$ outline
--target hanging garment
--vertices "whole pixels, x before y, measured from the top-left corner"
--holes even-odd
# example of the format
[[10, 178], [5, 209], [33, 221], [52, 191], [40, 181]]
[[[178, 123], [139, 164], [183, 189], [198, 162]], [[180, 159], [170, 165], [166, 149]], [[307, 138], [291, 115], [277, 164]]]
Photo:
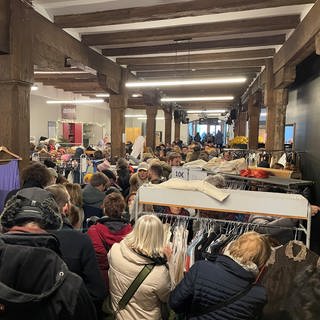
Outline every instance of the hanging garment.
[[266, 288], [268, 297], [268, 302], [263, 311], [263, 320], [283, 320], [283, 315], [287, 313], [287, 309], [290, 304], [290, 294], [294, 288], [294, 279], [300, 272], [304, 272], [307, 267], [311, 266], [315, 268], [319, 267], [319, 256], [310, 250], [300, 241], [290, 241], [289, 243], [276, 249], [274, 253], [269, 260], [266, 272], [262, 280], [262, 285]]
[[20, 188], [20, 182], [18, 166], [18, 160], [12, 160], [8, 163], [3, 165], [0, 165], [0, 212], [2, 212], [4, 206], [4, 202], [9, 191]]

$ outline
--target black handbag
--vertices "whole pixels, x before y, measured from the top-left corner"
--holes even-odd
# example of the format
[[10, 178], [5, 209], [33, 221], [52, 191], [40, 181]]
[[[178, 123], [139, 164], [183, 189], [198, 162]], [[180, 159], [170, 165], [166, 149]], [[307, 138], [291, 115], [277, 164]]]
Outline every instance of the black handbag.
[[116, 310], [113, 309], [111, 301], [111, 297], [109, 294], [108, 296], [105, 300], [102, 307], [103, 315], [104, 320], [115, 320], [118, 312], [124, 309], [140, 286], [152, 270], [154, 268], [155, 264], [148, 264], [150, 265], [145, 265], [144, 267], [137, 276], [131, 284], [120, 300], [118, 304], [118, 306]]

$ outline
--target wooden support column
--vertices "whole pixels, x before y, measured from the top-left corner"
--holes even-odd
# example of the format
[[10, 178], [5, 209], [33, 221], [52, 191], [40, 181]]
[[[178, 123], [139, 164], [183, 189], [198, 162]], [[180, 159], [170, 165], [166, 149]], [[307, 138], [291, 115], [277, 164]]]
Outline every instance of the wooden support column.
[[284, 140], [286, 117], [286, 109], [288, 102], [288, 90], [286, 89], [276, 89], [278, 90], [274, 90], [274, 97], [276, 112], [276, 116], [274, 136], [274, 150], [284, 150]]
[[180, 141], [180, 119], [176, 119], [174, 120], [175, 124], [175, 129], [174, 127], [175, 137], [174, 135], [175, 140], [179, 139]]
[[266, 149], [269, 150], [274, 150], [274, 137], [276, 112], [276, 108], [274, 102], [274, 87], [273, 64], [273, 60], [271, 59], [267, 59], [266, 62], [266, 79], [264, 101], [265, 106], [266, 104], [267, 110], [266, 133], [267, 136], [266, 141]]
[[153, 151], [155, 148], [155, 139], [156, 123], [157, 107], [151, 106], [146, 106], [147, 121], [146, 124], [146, 146], [152, 149]]
[[110, 95], [109, 105], [111, 112], [111, 154], [114, 158], [114, 156], [125, 156], [125, 141], [122, 140], [125, 134], [125, 110], [127, 106], [127, 102], [128, 100], [126, 95]]
[[256, 95], [251, 95], [249, 96], [248, 105], [249, 126], [249, 146], [248, 144], [249, 149], [257, 149], [258, 145], [259, 126], [260, 108]]
[[170, 143], [171, 143], [171, 139], [172, 123], [172, 109], [171, 107], [167, 107], [162, 110], [164, 110], [165, 126], [165, 138], [164, 140], [165, 144]]
[[27, 8], [20, 0], [0, 0], [1, 5], [10, 4], [10, 8], [7, 12], [10, 23], [10, 54], [4, 55], [0, 55], [0, 90], [1, 112], [0, 123], [1, 133], [0, 144], [5, 146], [15, 153], [21, 156], [23, 159], [20, 163], [20, 169], [26, 166], [29, 162], [30, 120], [30, 89], [33, 81], [32, 44], [32, 35], [30, 13], [33, 9]]
[[247, 120], [248, 114], [247, 116], [247, 111], [241, 111], [240, 113], [239, 111], [238, 122], [238, 135], [241, 136], [246, 136], [246, 128]]
[[315, 42], [316, 54], [319, 55], [320, 55], [320, 33], [318, 33], [315, 38]]

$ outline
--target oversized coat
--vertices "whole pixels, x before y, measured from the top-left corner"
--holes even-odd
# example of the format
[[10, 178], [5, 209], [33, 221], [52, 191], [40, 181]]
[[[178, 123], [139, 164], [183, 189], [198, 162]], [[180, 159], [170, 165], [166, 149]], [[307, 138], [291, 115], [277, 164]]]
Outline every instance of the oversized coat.
[[[165, 265], [156, 265], [140, 286], [125, 308], [117, 313], [117, 319], [126, 320], [161, 320], [161, 315], [160, 307], [162, 302], [167, 302], [170, 291], [170, 280], [169, 271]], [[139, 273], [146, 264], [153, 264], [152, 260], [146, 257], [140, 255], [127, 246], [124, 241], [114, 244], [108, 254], [109, 266], [109, 289], [111, 296], [111, 302], [114, 310], [116, 310], [119, 301]]]

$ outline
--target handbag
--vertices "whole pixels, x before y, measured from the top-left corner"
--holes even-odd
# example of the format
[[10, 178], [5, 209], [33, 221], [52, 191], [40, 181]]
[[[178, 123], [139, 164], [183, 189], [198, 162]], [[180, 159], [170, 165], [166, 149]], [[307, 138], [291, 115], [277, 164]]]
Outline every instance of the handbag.
[[102, 307], [103, 315], [104, 320], [115, 320], [118, 312], [124, 309], [140, 286], [152, 270], [154, 268], [155, 264], [148, 264], [150, 265], [145, 265], [143, 269], [142, 269], [119, 301], [118, 306], [116, 310], [113, 309], [111, 301], [111, 297], [112, 296], [108, 295], [104, 302]]

